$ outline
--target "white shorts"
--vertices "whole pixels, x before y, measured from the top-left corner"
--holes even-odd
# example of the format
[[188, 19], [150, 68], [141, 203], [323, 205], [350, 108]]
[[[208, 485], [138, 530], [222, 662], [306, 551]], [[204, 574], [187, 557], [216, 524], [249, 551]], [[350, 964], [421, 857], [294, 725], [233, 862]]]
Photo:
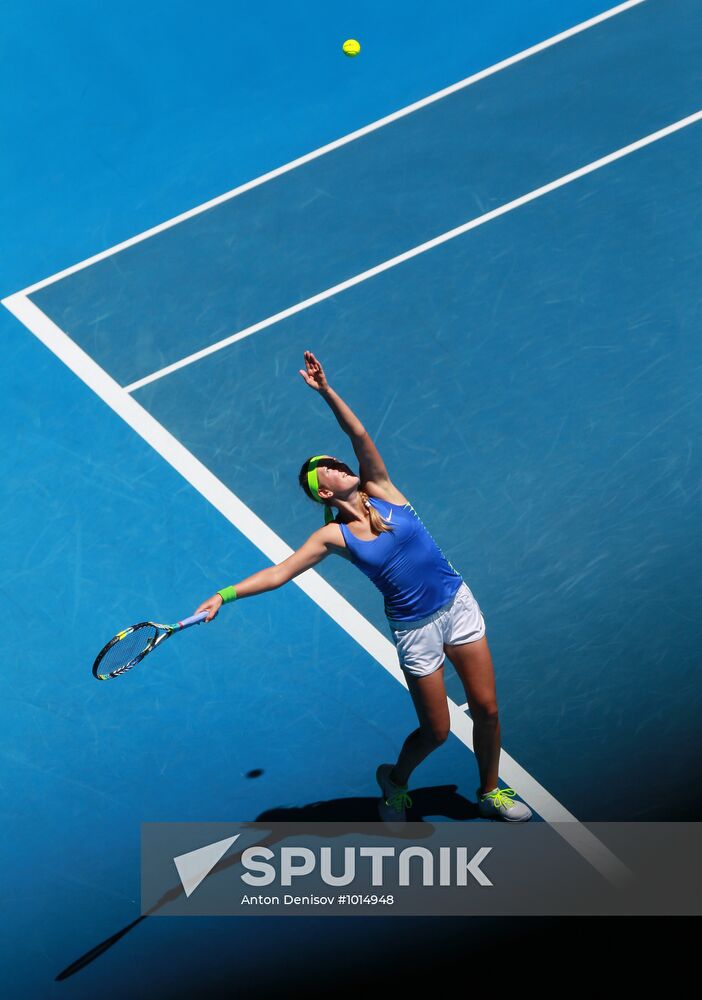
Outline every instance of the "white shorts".
[[473, 642], [482, 638], [486, 632], [485, 621], [480, 608], [467, 585], [463, 582], [450, 602], [428, 616], [412, 622], [387, 620], [396, 645], [401, 669], [407, 673], [417, 676], [425, 676], [437, 670], [444, 661], [444, 644], [458, 645]]

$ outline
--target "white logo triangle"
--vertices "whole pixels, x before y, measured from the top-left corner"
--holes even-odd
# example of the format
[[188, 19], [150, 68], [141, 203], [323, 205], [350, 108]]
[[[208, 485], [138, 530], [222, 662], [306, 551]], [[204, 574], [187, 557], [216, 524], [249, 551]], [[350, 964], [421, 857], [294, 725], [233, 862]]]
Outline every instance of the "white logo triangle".
[[187, 898], [189, 897], [240, 835], [238, 834], [234, 836], [173, 858]]

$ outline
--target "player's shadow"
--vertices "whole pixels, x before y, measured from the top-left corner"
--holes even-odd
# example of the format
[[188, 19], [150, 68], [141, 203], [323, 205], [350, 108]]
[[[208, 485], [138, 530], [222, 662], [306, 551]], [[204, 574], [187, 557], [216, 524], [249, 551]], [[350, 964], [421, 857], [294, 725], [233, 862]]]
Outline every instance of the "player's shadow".
[[[287, 806], [274, 807], [259, 814], [254, 823], [308, 823], [319, 826], [318, 835], [330, 836], [341, 835], [341, 831], [321, 828], [323, 824], [344, 824], [343, 835], [353, 834], [355, 824], [360, 824], [358, 833], [367, 832], [363, 826], [368, 823], [381, 823], [378, 811], [379, 796], [370, 797], [344, 798], [313, 802], [299, 807]], [[479, 816], [477, 805], [458, 794], [456, 785], [444, 785], [411, 790], [412, 805], [407, 811], [407, 822], [414, 824], [423, 822], [426, 816], [442, 816], [448, 820], [461, 821], [475, 819]], [[183, 894], [183, 886], [175, 883], [150, 910], [91, 949], [59, 973], [55, 981], [65, 980], [91, 963], [115, 944], [142, 921]], [[239, 862], [241, 852], [233, 852], [222, 859], [212, 870], [212, 875]], [[260, 846], [271, 846], [280, 838], [272, 833], [260, 842]], [[412, 839], [417, 839], [416, 827], [406, 835]], [[388, 830], [388, 836], [397, 839], [399, 833]], [[431, 832], [432, 825], [427, 821], [427, 833]]]
[[[378, 811], [379, 797], [350, 797], [315, 802], [298, 807], [275, 807], [260, 814], [256, 821], [270, 822], [379, 823], [380, 819]], [[479, 815], [477, 803], [470, 801], [457, 792], [457, 785], [449, 784], [410, 790], [412, 805], [406, 811], [407, 822], [423, 822], [426, 817], [444, 817], [448, 820], [459, 821], [477, 819]]]

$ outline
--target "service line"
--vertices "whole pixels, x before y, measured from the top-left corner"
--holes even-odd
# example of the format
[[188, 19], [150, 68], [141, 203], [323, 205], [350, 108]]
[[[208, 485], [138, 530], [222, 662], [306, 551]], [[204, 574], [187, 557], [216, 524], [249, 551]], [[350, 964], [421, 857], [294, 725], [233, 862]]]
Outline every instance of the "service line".
[[579, 179], [642, 148], [691, 125], [702, 119], [702, 109], [678, 121], [652, 133], [482, 215], [381, 263], [240, 331], [164, 367], [126, 386], [126, 391], [130, 393], [221, 350], [234, 343], [275, 324], [447, 242]]

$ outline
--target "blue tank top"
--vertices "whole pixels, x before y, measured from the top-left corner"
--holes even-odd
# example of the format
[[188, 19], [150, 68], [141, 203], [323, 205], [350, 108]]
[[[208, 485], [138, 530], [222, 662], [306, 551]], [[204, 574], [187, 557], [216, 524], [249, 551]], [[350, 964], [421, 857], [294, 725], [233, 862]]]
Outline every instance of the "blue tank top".
[[411, 504], [399, 505], [369, 496], [369, 502], [394, 529], [367, 541], [359, 539], [344, 524], [339, 522], [351, 559], [378, 588], [385, 597], [385, 616], [393, 620], [411, 622], [431, 614], [452, 600], [463, 581], [461, 576], [443, 554], [425, 527]]

